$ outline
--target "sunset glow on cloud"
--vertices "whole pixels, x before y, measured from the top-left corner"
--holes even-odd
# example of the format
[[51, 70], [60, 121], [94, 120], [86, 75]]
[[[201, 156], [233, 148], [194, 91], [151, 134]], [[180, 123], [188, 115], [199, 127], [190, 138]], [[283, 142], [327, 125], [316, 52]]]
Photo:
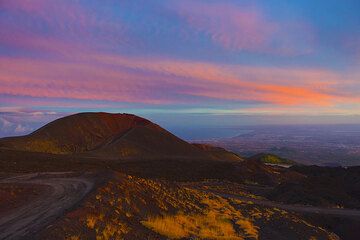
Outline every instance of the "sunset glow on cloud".
[[[360, 5], [358, 1], [335, 2], [331, 1], [300, 1], [303, 3], [287, 3], [274, 0], [268, 1], [201, 1], [179, 1], [75, 0], [5, 0], [0, 2], [0, 129], [2, 135], [29, 132], [38, 121], [46, 122], [54, 117], [78, 111], [129, 111], [140, 114], [150, 114], [156, 120], [156, 113], [171, 112], [184, 115], [197, 113], [206, 115], [217, 114], [228, 115], [280, 114], [356, 115], [360, 113], [360, 41]], [[31, 124], [20, 122], [27, 115]]]

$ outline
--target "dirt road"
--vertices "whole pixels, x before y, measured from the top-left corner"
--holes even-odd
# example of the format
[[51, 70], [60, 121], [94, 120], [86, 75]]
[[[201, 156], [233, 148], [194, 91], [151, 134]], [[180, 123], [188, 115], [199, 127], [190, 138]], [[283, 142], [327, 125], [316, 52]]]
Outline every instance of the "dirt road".
[[37, 198], [25, 205], [11, 211], [0, 217], [0, 239], [25, 239], [39, 230], [45, 227], [55, 219], [63, 214], [65, 210], [69, 209], [76, 205], [94, 186], [94, 180], [86, 174], [58, 173], [34, 173], [17, 176], [14, 176], [10, 178], [1, 179], [0, 183], [14, 183], [43, 185], [48, 186], [49, 190]]
[[250, 201], [256, 204], [263, 205], [261, 206], [273, 207], [289, 211], [304, 213], [308, 213], [328, 215], [333, 215], [345, 217], [354, 218], [360, 219], [360, 210], [352, 209], [330, 208], [326, 208], [310, 206], [302, 205], [284, 204], [264, 199], [258, 199], [250, 198], [232, 194], [227, 194], [214, 191], [207, 191], [222, 197], [227, 198], [231, 198], [240, 200], [245, 201]]

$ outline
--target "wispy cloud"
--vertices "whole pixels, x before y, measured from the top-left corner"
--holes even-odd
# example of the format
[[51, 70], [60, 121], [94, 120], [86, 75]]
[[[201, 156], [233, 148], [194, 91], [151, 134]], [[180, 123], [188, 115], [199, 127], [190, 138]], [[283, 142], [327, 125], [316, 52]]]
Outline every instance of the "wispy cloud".
[[195, 1], [191, 1], [185, 0], [173, 4], [175, 10], [181, 18], [183, 18], [194, 30], [207, 36], [215, 43], [229, 50], [244, 51], [291, 55], [306, 54], [312, 52], [314, 36], [312, 27], [308, 24], [304, 22], [289, 22], [285, 23], [276, 21], [270, 18], [257, 6], [253, 6], [242, 5], [227, 1], [221, 2]]
[[5, 1], [0, 3], [0, 8], [4, 10], [7, 15], [0, 22], [0, 43], [11, 48], [35, 52], [40, 55], [49, 50], [59, 53], [65, 54], [63, 49], [71, 50], [71, 48], [76, 48], [80, 51], [84, 46], [99, 49], [113, 49], [121, 45], [135, 44], [136, 40], [130, 38], [130, 32], [126, 30], [127, 26], [117, 17], [104, 8], [97, 8], [81, 1], [34, 0], [16, 0], [12, 1]]
[[[105, 100], [123, 102], [133, 102], [153, 104], [188, 103], [195, 100], [187, 97], [192, 96], [231, 101], [249, 101], [262, 102], [283, 105], [317, 105], [328, 106], [345, 101], [358, 101], [357, 96], [346, 96], [342, 93], [336, 91], [336, 85], [341, 83], [341, 76], [329, 70], [306, 68], [299, 69], [295, 68], [282, 69], [278, 68], [215, 64], [200, 62], [155, 58], [133, 58], [125, 56], [93, 53], [85, 54], [81, 53], [73, 53], [71, 60], [61, 61], [37, 60], [23, 58], [0, 58], [0, 82], [1, 86], [0, 94], [5, 94], [53, 98], [86, 99]], [[203, 101], [199, 97], [198, 101]]]

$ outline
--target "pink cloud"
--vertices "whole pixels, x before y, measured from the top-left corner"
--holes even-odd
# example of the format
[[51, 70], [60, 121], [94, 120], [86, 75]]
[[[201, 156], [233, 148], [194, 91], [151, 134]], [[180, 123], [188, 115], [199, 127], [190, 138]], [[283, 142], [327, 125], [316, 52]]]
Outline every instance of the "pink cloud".
[[175, 4], [177, 13], [195, 30], [210, 37], [212, 41], [226, 49], [233, 50], [243, 50], [257, 52], [272, 53], [288, 55], [306, 54], [312, 52], [312, 44], [314, 40], [314, 35], [313, 30], [310, 25], [303, 22], [294, 22], [280, 23], [268, 18], [258, 7], [240, 6], [233, 3], [199, 2], [201, 1], [182, 1]]
[[97, 61], [110, 64], [149, 71], [167, 75], [170, 79], [176, 77], [186, 79], [182, 82], [192, 85], [183, 93], [220, 99], [237, 100], [255, 100], [283, 104], [303, 104], [330, 105], [343, 98], [337, 95], [336, 90], [336, 85], [342, 82], [342, 77], [331, 71], [319, 69], [286, 69], [266, 67], [256, 67], [236, 65], [220, 65], [194, 62], [161, 60], [162, 59], [148, 61], [141, 59], [125, 58], [118, 56], [97, 55], [93, 57]]
[[90, 48], [82, 44], [78, 44], [73, 42], [69, 42], [62, 40], [57, 39], [53, 37], [45, 37], [37, 35], [27, 30], [22, 30], [14, 31], [12, 27], [2, 23], [0, 23], [0, 43], [4, 46], [9, 46], [21, 50], [31, 51], [39, 53], [43, 55], [58, 55], [65, 56], [74, 51], [86, 51]]
[[61, 1], [61, 2], [54, 0], [14, 0], [10, 1], [6, 1], [1, 3], [1, 7], [7, 10], [12, 12], [16, 12], [25, 13], [36, 18], [41, 19], [53, 27], [69, 30], [73, 26], [81, 26], [85, 27], [91, 25], [98, 24], [98, 19], [92, 14], [83, 7], [76, 1]]
[[24, 58], [0, 58], [0, 94], [18, 95], [36, 97], [77, 99], [88, 100], [103, 100], [119, 102], [129, 102], [153, 104], [186, 103], [191, 103], [195, 100], [191, 96], [233, 101], [253, 101], [269, 103], [279, 105], [308, 105], [331, 106], [340, 102], [358, 102], [359, 100], [355, 95], [340, 93], [336, 90], [338, 85], [342, 82], [342, 77], [331, 71], [320, 69], [285, 69], [266, 67], [255, 67], [236, 65], [225, 65], [167, 59], [159, 59], [133, 58], [124, 56], [93, 53], [73, 52], [71, 57], [61, 60], [52, 61], [48, 60], [36, 60]]
[[81, 4], [77, 1], [36, 0], [14, 0], [10, 1], [1, 2], [0, 7], [4, 9], [11, 17], [0, 22], [0, 43], [17, 48], [29, 50], [38, 50], [42, 53], [49, 50], [58, 53], [64, 54], [63, 48], [84, 48], [108, 48], [121, 44], [137, 44], [136, 40], [131, 38], [128, 33], [127, 28], [119, 19], [115, 19], [109, 14], [103, 16], [101, 10], [96, 11], [90, 7]]
[[199, 2], [191, 2], [187, 1], [179, 4], [179, 14], [185, 18], [188, 23], [196, 29], [209, 35], [213, 41], [221, 45], [226, 48], [233, 49], [257, 49], [261, 46], [265, 45], [270, 35], [275, 31], [277, 27], [275, 24], [267, 22], [257, 10], [253, 9], [241, 9], [225, 3], [215, 4], [208, 3], [204, 4]]
[[[1, 72], [0, 81], [0, 93], [4, 94], [28, 96], [35, 97], [62, 98], [90, 100], [103, 100], [123, 102], [155, 103], [166, 103], [173, 100], [164, 98], [161, 93], [161, 89], [167, 85], [166, 81], [159, 75], [137, 72], [130, 72], [125, 69], [114, 69], [112, 66], [105, 64], [92, 63], [87, 61], [74, 63], [73, 61], [66, 62], [43, 60], [36, 60], [21, 58], [12, 59], [2, 58], [0, 61]], [[172, 87], [176, 88], [178, 84], [174, 83]], [[153, 81], [155, 77], [158, 81]], [[75, 62], [80, 59], [74, 59]]]

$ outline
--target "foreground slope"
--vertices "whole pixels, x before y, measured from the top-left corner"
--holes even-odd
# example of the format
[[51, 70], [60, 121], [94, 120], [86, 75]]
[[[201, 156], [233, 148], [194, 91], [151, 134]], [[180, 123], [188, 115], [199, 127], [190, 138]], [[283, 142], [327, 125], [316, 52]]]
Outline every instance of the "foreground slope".
[[151, 180], [128, 175], [115, 173], [116, 174], [108, 174], [110, 178], [108, 182], [89, 195], [81, 205], [75, 210], [70, 212], [36, 235], [36, 239], [63, 240], [65, 235], [67, 239], [178, 239], [232, 239], [236, 240], [251, 239], [276, 239], [280, 240], [291, 239], [338, 239], [335, 235], [330, 232], [312, 224], [303, 219], [299, 215], [271, 207], [265, 207], [255, 204], [250, 201], [241, 201], [234, 199], [229, 199], [188, 187], [184, 187], [177, 183], [158, 180]]

